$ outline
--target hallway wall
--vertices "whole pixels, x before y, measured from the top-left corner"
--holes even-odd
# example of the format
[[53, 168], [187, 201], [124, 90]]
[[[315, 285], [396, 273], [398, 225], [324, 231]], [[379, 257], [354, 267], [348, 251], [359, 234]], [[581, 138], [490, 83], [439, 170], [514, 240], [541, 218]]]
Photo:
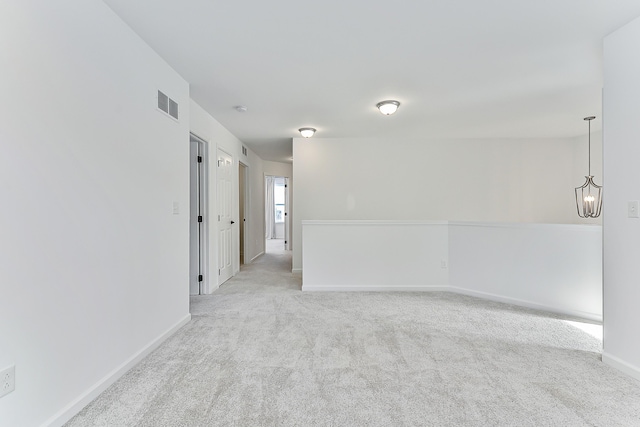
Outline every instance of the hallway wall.
[[640, 200], [640, 170], [637, 165], [640, 154], [640, 129], [637, 116], [640, 109], [640, 58], [637, 53], [637, 48], [640, 43], [640, 17], [605, 38], [604, 51], [605, 76], [604, 81], [604, 106], [605, 116], [604, 139], [604, 168], [606, 174], [604, 212], [604, 344], [603, 361], [640, 380], [640, 341], [637, 336], [640, 325], [640, 287], [638, 283], [638, 261], [640, 257], [640, 218], [629, 218], [627, 211], [627, 202]]
[[[0, 399], [0, 424], [4, 426], [59, 425], [189, 318], [188, 279], [189, 143], [189, 91], [188, 84], [100, 0], [32, 0], [0, 2], [0, 99], [0, 177], [3, 208], [0, 212], [0, 368], [15, 363], [16, 390]], [[179, 121], [157, 110], [157, 90], [161, 90], [179, 103]]]
[[[242, 153], [242, 142], [232, 134], [193, 100], [190, 101], [190, 130], [208, 143], [209, 149], [209, 186], [209, 243], [210, 247], [209, 256], [209, 271], [214, 273], [210, 279], [208, 285], [209, 293], [218, 288], [216, 273], [218, 268], [217, 264], [218, 256], [218, 241], [217, 222], [215, 217], [217, 192], [216, 173], [217, 149], [220, 148], [232, 156], [234, 160], [232, 214], [235, 221], [239, 225], [239, 194], [237, 190], [239, 185], [238, 162], [240, 161], [249, 168], [249, 195], [250, 205], [247, 210], [247, 220], [245, 224], [245, 229], [248, 235], [249, 246], [245, 248], [246, 259], [251, 260], [264, 251], [264, 208], [262, 179], [263, 175], [263, 161], [249, 148], [245, 157]], [[233, 271], [237, 272], [240, 267], [239, 252], [233, 251]], [[239, 227], [236, 225], [232, 230], [235, 247], [239, 249]]]

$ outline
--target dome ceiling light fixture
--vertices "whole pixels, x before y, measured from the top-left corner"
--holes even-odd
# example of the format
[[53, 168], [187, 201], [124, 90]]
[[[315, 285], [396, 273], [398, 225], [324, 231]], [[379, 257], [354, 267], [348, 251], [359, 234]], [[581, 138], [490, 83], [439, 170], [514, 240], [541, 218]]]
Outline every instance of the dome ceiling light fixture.
[[313, 136], [315, 134], [316, 130], [315, 128], [308, 127], [304, 127], [299, 129], [300, 134], [305, 138], [309, 138]]
[[400, 102], [393, 100], [386, 100], [378, 103], [376, 106], [383, 115], [390, 115], [395, 113], [400, 105]]
[[243, 105], [239, 105], [234, 107], [238, 112], [243, 113], [247, 111], [247, 107]]
[[601, 215], [602, 203], [602, 186], [595, 184], [593, 180], [594, 176], [591, 173], [590, 162], [591, 164], [591, 120], [595, 119], [595, 116], [590, 116], [583, 119], [589, 123], [589, 134], [588, 145], [589, 149], [588, 154], [588, 164], [589, 168], [585, 183], [581, 186], [575, 188], [576, 204], [579, 218], [596, 218]]

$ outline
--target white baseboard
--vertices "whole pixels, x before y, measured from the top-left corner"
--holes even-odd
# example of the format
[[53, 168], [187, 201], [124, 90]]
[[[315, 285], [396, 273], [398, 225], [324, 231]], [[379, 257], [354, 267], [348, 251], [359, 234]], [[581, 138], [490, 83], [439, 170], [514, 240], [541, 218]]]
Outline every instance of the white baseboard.
[[259, 257], [263, 255], [264, 255], [265, 252], [263, 251], [259, 253], [250, 260], [250, 263], [254, 261]]
[[489, 300], [511, 304], [528, 308], [561, 314], [602, 323], [603, 318], [600, 314], [575, 310], [567, 309], [559, 307], [549, 306], [515, 298], [507, 297], [489, 293], [451, 286], [447, 290], [451, 292], [457, 293]]
[[354, 286], [334, 285], [306, 285], [302, 284], [302, 292], [411, 292], [421, 292], [438, 291], [450, 292], [519, 306], [532, 309], [555, 313], [587, 320], [597, 322], [602, 322], [602, 315], [595, 313], [567, 309], [559, 307], [549, 306], [528, 301], [469, 289], [446, 285], [402, 286], [404, 287], [386, 286], [366, 286], [358, 285]]
[[302, 292], [423, 292], [446, 291], [450, 288], [446, 285], [442, 286], [438, 285], [431, 286], [427, 285], [407, 286], [403, 286], [399, 287], [395, 286], [343, 286], [341, 285], [337, 286], [331, 285], [327, 286], [317, 285], [302, 285]]
[[292, 268], [292, 273], [298, 274], [302, 274], [302, 268]]
[[602, 361], [607, 365], [612, 367], [637, 380], [640, 380], [640, 367], [635, 366], [617, 357], [603, 351], [602, 356]]
[[118, 367], [104, 377], [84, 393], [64, 408], [44, 423], [43, 426], [52, 427], [58, 427], [63, 425], [79, 412], [99, 395], [148, 355], [156, 349], [167, 339], [183, 326], [191, 320], [191, 314], [188, 314], [182, 319]]

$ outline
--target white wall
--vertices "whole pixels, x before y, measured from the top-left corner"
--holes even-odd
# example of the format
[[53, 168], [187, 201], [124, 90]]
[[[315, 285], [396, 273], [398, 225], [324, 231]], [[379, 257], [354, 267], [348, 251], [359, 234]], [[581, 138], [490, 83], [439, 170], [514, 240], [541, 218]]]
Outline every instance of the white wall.
[[507, 222], [575, 223], [580, 221], [575, 212], [574, 187], [582, 184], [583, 178], [575, 179], [574, 168], [576, 145], [574, 139], [478, 140], [411, 140], [295, 138], [293, 148], [295, 185], [293, 244], [294, 255], [293, 270], [300, 270], [302, 257], [301, 250], [300, 225], [302, 220], [356, 219], [361, 220], [437, 220]]
[[[0, 399], [0, 425], [7, 426], [59, 425], [152, 346], [189, 318], [188, 280], [189, 140], [189, 85], [112, 12], [101, 0], [32, 1], [24, 2], [0, 2], [0, 146], [0, 196], [3, 206], [0, 216], [0, 366], [16, 363], [16, 391]], [[159, 88], [180, 104], [179, 123], [156, 110], [156, 93]], [[173, 201], [180, 203], [180, 215], [172, 214]]]
[[264, 175], [274, 176], [285, 177], [293, 178], [293, 165], [290, 163], [284, 163], [269, 161], [263, 161]]
[[303, 221], [304, 246], [303, 259], [303, 291], [402, 291], [445, 290], [449, 284], [448, 271], [440, 265], [448, 259], [448, 224], [444, 222], [412, 221]]
[[449, 227], [449, 282], [454, 291], [475, 296], [566, 314], [597, 321], [602, 321], [602, 227], [595, 225], [556, 224], [493, 224], [452, 222]]
[[303, 291], [450, 291], [593, 320], [602, 320], [602, 228], [597, 225], [551, 224], [516, 224], [433, 221], [404, 221], [340, 220], [318, 221], [305, 220], [302, 225], [303, 241]]
[[[232, 134], [196, 103], [191, 99], [190, 131], [206, 141], [209, 148], [208, 152], [209, 182], [208, 188], [210, 224], [208, 224], [210, 249], [208, 271], [217, 273], [218, 247], [218, 239], [217, 224], [215, 215], [217, 190], [216, 175], [217, 149], [221, 149], [231, 155], [234, 161], [232, 215], [236, 224], [232, 229], [235, 248], [239, 248], [239, 193], [238, 189], [239, 181], [238, 162], [245, 164], [249, 171], [249, 196], [250, 204], [247, 208], [247, 220], [245, 224], [245, 229], [248, 234], [249, 245], [245, 249], [246, 260], [251, 260], [264, 251], [264, 196], [259, 197], [264, 192], [262, 181], [263, 175], [262, 160], [248, 148], [246, 157], [242, 153], [242, 142]], [[217, 278], [216, 274], [210, 274], [210, 281], [205, 280], [205, 287], [208, 293], [212, 292], [218, 288]], [[233, 267], [234, 275], [239, 269], [239, 251], [233, 250]]]
[[252, 261], [265, 252], [265, 190], [263, 161], [251, 151], [249, 151], [250, 161], [253, 166], [250, 170], [250, 175], [249, 179], [250, 183], [251, 217], [251, 226], [250, 245], [252, 249], [251, 256], [245, 259]]
[[640, 218], [627, 218], [627, 201], [640, 199], [640, 169], [637, 164], [640, 157], [640, 129], [638, 115], [640, 111], [640, 57], [637, 52], [640, 41], [640, 19], [636, 19], [604, 39], [604, 168], [606, 176], [604, 198], [604, 347], [603, 360], [608, 363], [640, 379], [640, 341], [638, 333], [640, 329], [640, 287], [638, 283], [638, 262], [640, 258]]

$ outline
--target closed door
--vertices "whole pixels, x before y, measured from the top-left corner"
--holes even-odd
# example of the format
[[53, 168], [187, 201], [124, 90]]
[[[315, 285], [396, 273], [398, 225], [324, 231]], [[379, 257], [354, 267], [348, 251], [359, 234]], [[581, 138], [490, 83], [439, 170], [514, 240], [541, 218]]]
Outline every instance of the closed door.
[[231, 156], [222, 150], [218, 150], [217, 159], [217, 198], [218, 240], [218, 266], [219, 272], [218, 284], [222, 284], [232, 276], [232, 226], [234, 223], [232, 219], [232, 181], [233, 161]]

